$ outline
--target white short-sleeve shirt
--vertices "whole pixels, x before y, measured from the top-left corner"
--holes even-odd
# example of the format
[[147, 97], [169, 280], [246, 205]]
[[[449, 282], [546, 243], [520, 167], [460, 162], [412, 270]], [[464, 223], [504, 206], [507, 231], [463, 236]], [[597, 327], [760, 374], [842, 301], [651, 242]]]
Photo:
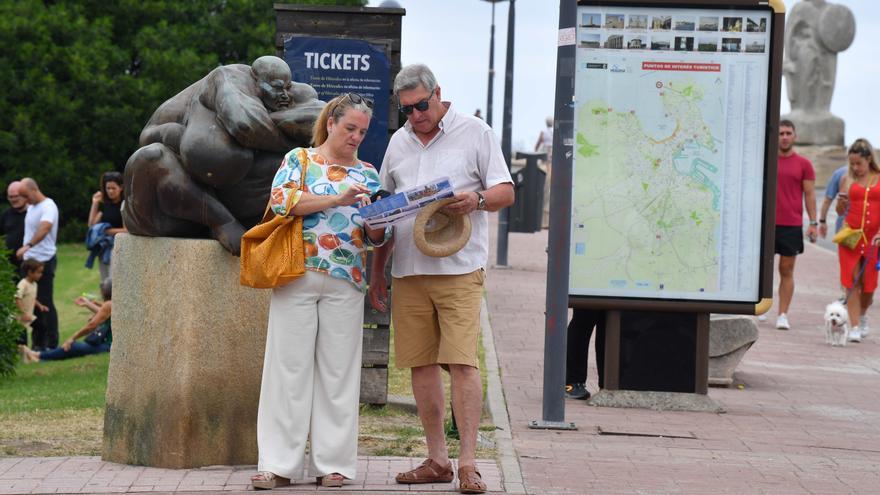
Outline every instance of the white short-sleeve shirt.
[[23, 259], [33, 259], [45, 263], [52, 259], [56, 253], [56, 243], [58, 230], [59, 214], [58, 208], [52, 199], [47, 198], [39, 203], [30, 206], [27, 211], [25, 218], [24, 244], [29, 243], [38, 229], [40, 223], [44, 221], [48, 222], [52, 224], [51, 229], [43, 239], [25, 252]]
[[[502, 183], [513, 183], [495, 133], [485, 122], [473, 116], [456, 112], [452, 105], [444, 102], [449, 108], [439, 124], [440, 131], [427, 145], [423, 145], [408, 122], [393, 135], [389, 143], [380, 172], [382, 187], [391, 192], [406, 190], [442, 177], [449, 177], [456, 192], [481, 191]], [[470, 273], [488, 264], [488, 214], [484, 210], [470, 213], [472, 228], [470, 240], [462, 250], [448, 257], [438, 258], [426, 256], [416, 247], [413, 238], [413, 216], [395, 224], [392, 276], [399, 277], [418, 275], [453, 275]]]

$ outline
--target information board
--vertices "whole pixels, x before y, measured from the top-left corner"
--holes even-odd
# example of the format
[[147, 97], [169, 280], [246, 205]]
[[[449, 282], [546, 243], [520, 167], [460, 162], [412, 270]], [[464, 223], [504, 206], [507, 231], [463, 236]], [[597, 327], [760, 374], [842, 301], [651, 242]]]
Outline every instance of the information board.
[[761, 299], [762, 230], [766, 211], [764, 184], [768, 165], [768, 107], [774, 22], [771, 7], [715, 8], [592, 4], [580, 1], [577, 7], [572, 149], [572, 210], [569, 281], [569, 296], [754, 303]]
[[284, 60], [290, 65], [293, 80], [313, 86], [317, 92], [319, 99], [326, 102], [339, 95], [350, 92], [358, 94], [375, 102], [369, 129], [358, 150], [358, 157], [374, 165], [377, 169], [381, 166], [388, 140], [388, 107], [387, 102], [390, 89], [390, 62], [384, 51], [365, 41], [359, 40], [313, 37], [292, 37], [284, 42]]

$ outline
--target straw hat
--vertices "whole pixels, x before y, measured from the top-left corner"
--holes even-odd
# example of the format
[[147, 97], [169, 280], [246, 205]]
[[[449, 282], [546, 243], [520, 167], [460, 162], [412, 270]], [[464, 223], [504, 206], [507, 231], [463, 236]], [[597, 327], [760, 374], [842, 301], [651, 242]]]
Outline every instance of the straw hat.
[[421, 210], [415, 219], [413, 232], [415, 244], [423, 254], [433, 257], [445, 257], [456, 253], [466, 245], [470, 237], [471, 231], [471, 223], [469, 215], [455, 215], [444, 212], [441, 208], [456, 201], [453, 197], [433, 202]]

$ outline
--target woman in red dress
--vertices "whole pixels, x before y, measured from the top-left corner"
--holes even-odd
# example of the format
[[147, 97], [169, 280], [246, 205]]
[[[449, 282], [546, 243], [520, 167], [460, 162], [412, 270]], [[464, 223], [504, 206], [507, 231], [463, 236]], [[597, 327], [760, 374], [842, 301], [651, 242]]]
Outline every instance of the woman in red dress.
[[840, 191], [847, 191], [849, 204], [845, 220], [847, 225], [853, 229], [863, 229], [863, 234], [854, 248], [849, 248], [841, 243], [838, 247], [841, 283], [847, 290], [848, 295], [847, 304], [851, 329], [849, 337], [850, 341], [860, 342], [867, 333], [868, 329], [864, 314], [873, 301], [873, 297], [878, 281], [878, 272], [876, 268], [878, 256], [877, 245], [880, 240], [880, 187], [878, 180], [880, 176], [880, 169], [875, 158], [873, 147], [866, 139], [857, 139], [848, 150], [849, 171], [847, 175], [842, 178]]

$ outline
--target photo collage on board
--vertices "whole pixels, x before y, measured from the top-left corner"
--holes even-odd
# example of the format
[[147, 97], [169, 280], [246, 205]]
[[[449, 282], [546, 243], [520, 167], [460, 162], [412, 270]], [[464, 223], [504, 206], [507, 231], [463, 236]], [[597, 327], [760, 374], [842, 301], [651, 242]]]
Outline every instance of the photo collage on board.
[[761, 13], [738, 15], [702, 15], [696, 14], [634, 13], [593, 12], [580, 8], [577, 23], [578, 33], [577, 46], [581, 48], [600, 49], [666, 51], [740, 53], [766, 53], [769, 16]]

